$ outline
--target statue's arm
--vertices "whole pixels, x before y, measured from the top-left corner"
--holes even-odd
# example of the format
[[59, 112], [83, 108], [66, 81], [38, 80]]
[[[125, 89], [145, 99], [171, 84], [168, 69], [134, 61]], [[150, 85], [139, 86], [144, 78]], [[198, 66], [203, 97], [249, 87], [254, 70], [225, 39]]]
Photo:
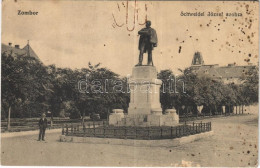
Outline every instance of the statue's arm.
[[143, 29], [142, 28], [139, 32], [138, 30], [138, 34], [141, 35], [151, 35], [151, 32], [147, 30]]

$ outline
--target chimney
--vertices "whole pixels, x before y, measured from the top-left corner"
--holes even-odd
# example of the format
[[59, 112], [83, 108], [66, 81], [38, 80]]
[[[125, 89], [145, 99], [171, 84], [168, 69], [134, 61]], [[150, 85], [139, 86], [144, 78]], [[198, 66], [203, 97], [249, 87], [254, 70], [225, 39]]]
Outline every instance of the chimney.
[[12, 44], [13, 43], [9, 42], [9, 46], [12, 46]]
[[15, 45], [15, 48], [20, 49], [19, 45]]

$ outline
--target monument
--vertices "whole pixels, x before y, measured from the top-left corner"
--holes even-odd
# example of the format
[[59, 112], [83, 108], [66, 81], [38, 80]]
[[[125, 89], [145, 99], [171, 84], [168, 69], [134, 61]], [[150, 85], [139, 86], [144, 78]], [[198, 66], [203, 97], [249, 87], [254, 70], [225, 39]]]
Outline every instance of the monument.
[[[156, 68], [153, 64], [152, 57], [152, 51], [155, 46], [156, 48], [158, 43], [156, 31], [151, 27], [151, 21], [146, 21], [146, 28], [141, 29], [138, 33], [140, 36], [139, 43], [139, 47], [140, 52], [139, 57], [139, 63], [134, 67], [132, 71], [132, 75], [128, 83], [130, 90], [130, 101], [127, 115], [123, 115], [123, 110], [118, 109], [114, 109], [112, 114], [109, 117], [109, 125], [128, 126], [173, 126], [179, 124], [179, 118], [177, 114], [175, 109], [167, 109], [163, 115], [161, 106], [160, 101], [160, 88], [162, 84], [161, 80], [157, 79], [157, 73]], [[148, 60], [147, 65], [142, 65], [143, 58], [143, 54], [148, 52]]]

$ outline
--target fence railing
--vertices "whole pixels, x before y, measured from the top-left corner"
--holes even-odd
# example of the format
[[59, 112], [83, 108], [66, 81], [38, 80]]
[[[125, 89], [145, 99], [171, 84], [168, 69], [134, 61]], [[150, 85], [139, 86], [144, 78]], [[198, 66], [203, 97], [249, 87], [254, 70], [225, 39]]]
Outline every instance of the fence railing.
[[197, 123], [192, 122], [194, 123], [190, 124], [186, 124], [173, 127], [116, 127], [104, 125], [100, 125], [98, 126], [94, 124], [94, 125], [87, 127], [89, 126], [83, 125], [72, 125], [74, 124], [69, 125], [67, 124], [62, 127], [62, 134], [68, 136], [91, 137], [109, 138], [130, 139], [171, 139], [200, 133], [205, 132], [211, 131], [211, 122], [201, 123], [203, 122]]
[[217, 113], [216, 112], [214, 113], [205, 113], [207, 114], [203, 113], [199, 114], [186, 113], [179, 115], [179, 120], [180, 122], [191, 121], [200, 119], [209, 118], [216, 118], [221, 117], [236, 116], [245, 115], [245, 113], [239, 113], [233, 112], [235, 113], [219, 113], [221, 112]]

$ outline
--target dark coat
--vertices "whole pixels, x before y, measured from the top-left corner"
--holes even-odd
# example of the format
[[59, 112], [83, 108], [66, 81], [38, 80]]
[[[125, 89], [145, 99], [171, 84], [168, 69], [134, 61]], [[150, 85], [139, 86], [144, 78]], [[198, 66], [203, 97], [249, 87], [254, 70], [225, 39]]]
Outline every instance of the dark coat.
[[43, 121], [42, 117], [39, 121], [39, 127], [45, 129], [47, 128], [47, 121], [46, 117]]
[[142, 45], [150, 45], [150, 43], [152, 47], [156, 47], [158, 42], [156, 31], [152, 28], [145, 28], [141, 29], [138, 33], [140, 36], [139, 42], [139, 46], [138, 47], [140, 51]]

